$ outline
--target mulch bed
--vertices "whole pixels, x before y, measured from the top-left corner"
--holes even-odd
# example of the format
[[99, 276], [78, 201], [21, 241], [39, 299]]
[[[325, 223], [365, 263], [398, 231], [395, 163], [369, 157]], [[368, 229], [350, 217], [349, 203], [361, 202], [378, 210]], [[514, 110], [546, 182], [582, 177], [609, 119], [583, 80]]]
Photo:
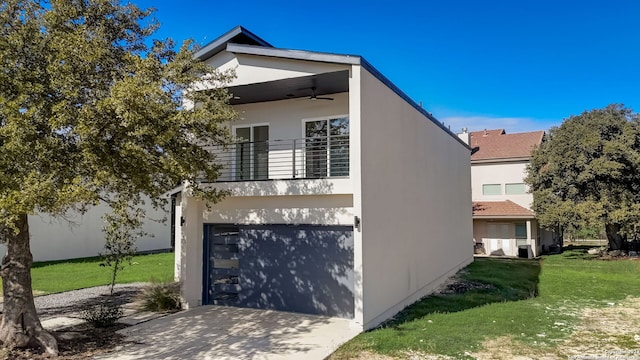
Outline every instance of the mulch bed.
[[[8, 359], [25, 360], [57, 359], [70, 360], [89, 359], [95, 356], [112, 352], [126, 341], [123, 336], [115, 332], [128, 326], [128, 325], [117, 323], [113, 326], [105, 328], [96, 328], [86, 323], [52, 332], [58, 341], [59, 357], [52, 357], [44, 352], [40, 345], [34, 342], [28, 348], [14, 349], [4, 349], [0, 343], [0, 360]], [[108, 302], [120, 305], [132, 302], [138, 293], [137, 289], [127, 289], [114, 292], [114, 296], [106, 296], [102, 295], [57, 307], [38, 309], [38, 313], [41, 317], [63, 316], [80, 312]]]
[[121, 324], [106, 328], [94, 328], [87, 324], [82, 324], [77, 326], [65, 329], [64, 331], [54, 332], [54, 336], [58, 339], [59, 353], [59, 357], [52, 357], [43, 353], [43, 350], [36, 344], [25, 349], [0, 350], [0, 359], [32, 360], [49, 359], [58, 359], [73, 360], [88, 359], [100, 354], [104, 354], [115, 350], [117, 346], [122, 345], [125, 337], [115, 332], [128, 326]]

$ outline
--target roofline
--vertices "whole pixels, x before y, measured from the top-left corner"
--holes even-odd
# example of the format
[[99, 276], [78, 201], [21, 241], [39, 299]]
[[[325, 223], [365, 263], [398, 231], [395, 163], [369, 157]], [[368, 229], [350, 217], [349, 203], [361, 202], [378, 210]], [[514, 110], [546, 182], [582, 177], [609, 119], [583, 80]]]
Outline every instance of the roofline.
[[299, 50], [285, 49], [242, 44], [228, 43], [226, 50], [229, 52], [234, 53], [264, 56], [285, 58], [297, 60], [303, 60], [320, 62], [344, 64], [355, 65], [359, 65], [361, 57], [356, 55], [349, 55], [319, 52], [315, 52]]
[[274, 47], [264, 40], [243, 27], [241, 26], [237, 26], [232, 29], [226, 33], [214, 40], [204, 46], [194, 54], [194, 57], [201, 60], [205, 60], [210, 57], [214, 55], [223, 49], [225, 44], [233, 38], [238, 35], [243, 34], [248, 37], [255, 41], [262, 46], [269, 47]]
[[491, 163], [508, 162], [526, 162], [530, 161], [531, 157], [527, 156], [528, 157], [523, 157], [501, 158], [495, 158], [485, 159], [471, 160], [471, 164]]
[[441, 122], [412, 99], [371, 64], [363, 58], [361, 58], [362, 66], [384, 84], [404, 100], [415, 109], [430, 120], [464, 146], [471, 151], [472, 148], [466, 143], [455, 133], [448, 128]]
[[467, 144], [441, 122], [437, 120], [434, 116], [419, 105], [371, 64], [361, 56], [319, 52], [273, 48], [274, 47], [267, 48], [259, 46], [229, 43], [226, 50], [232, 53], [283, 58], [298, 60], [302, 60], [329, 63], [333, 63], [351, 65], [360, 65], [420, 113], [451, 136], [457, 141], [471, 151], [471, 147]]
[[532, 215], [473, 215], [472, 218], [475, 219], [535, 219], [535, 214], [530, 214]]
[[180, 185], [162, 194], [162, 197], [170, 197], [180, 193], [183, 191], [184, 191], [184, 184], [182, 185]]

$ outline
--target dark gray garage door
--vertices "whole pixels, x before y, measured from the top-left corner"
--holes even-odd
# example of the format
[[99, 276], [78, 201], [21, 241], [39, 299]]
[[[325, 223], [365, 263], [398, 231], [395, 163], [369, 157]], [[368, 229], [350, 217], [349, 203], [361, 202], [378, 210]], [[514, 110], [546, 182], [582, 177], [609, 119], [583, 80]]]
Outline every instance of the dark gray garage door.
[[353, 238], [353, 227], [338, 226], [284, 225], [247, 226], [206, 224], [204, 231], [204, 287], [203, 302], [207, 304], [219, 304], [345, 317], [352, 318], [354, 313]]

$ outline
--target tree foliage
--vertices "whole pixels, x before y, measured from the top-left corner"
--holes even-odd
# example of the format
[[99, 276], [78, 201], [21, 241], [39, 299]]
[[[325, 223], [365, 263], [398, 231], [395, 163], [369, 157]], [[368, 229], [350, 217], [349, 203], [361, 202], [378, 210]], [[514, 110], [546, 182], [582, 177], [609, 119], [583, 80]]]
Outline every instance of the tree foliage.
[[560, 127], [552, 127], [542, 145], [533, 151], [525, 181], [531, 187], [534, 198], [533, 208], [541, 225], [550, 228], [572, 229], [597, 225], [605, 227], [611, 249], [621, 249], [626, 235], [632, 231], [640, 218], [640, 117], [624, 106], [614, 104], [602, 109], [591, 110], [564, 120]]
[[[183, 181], [189, 181], [195, 195], [215, 202], [222, 194], [199, 183], [217, 178], [219, 168], [211, 154], [198, 145], [225, 143], [229, 137], [228, 130], [221, 123], [235, 116], [228, 104], [228, 95], [221, 87], [231, 75], [216, 72], [205, 64], [194, 59], [194, 45], [188, 41], [176, 52], [172, 41], [147, 41], [157, 25], [147, 18], [152, 12], [113, 0], [5, 0], [0, 5], [0, 228], [8, 248], [2, 267], [5, 314], [0, 331], [0, 340], [18, 347], [41, 330], [32, 306], [28, 273], [32, 261], [29, 249], [27, 215], [38, 212], [60, 215], [73, 210], [82, 211], [103, 201], [114, 209], [114, 214], [132, 214], [148, 200], [155, 206], [163, 205], [162, 194]], [[193, 84], [214, 89], [209, 91], [193, 91]], [[44, 345], [48, 352], [57, 353], [55, 345]], [[27, 312], [26, 323], [18, 324]], [[188, 108], [183, 104], [198, 104]]]

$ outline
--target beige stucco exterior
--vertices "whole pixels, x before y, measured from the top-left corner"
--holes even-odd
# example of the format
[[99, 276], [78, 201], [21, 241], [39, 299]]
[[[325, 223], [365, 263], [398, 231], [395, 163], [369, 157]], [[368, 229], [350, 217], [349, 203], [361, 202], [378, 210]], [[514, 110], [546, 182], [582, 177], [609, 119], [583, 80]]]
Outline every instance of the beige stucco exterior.
[[[182, 297], [188, 306], [199, 306], [202, 300], [203, 240], [203, 223], [345, 225], [354, 227], [353, 234], [354, 305], [353, 322], [363, 329], [374, 327], [406, 306], [427, 294], [452, 274], [473, 260], [472, 248], [469, 240], [472, 234], [470, 172], [469, 163], [470, 150], [453, 135], [435, 123], [363, 66], [232, 54], [223, 51], [207, 61], [224, 69], [235, 69], [237, 77], [232, 86], [348, 69], [348, 92], [330, 95], [335, 101], [280, 100], [234, 106], [240, 118], [229, 126], [269, 124], [269, 140], [303, 138], [303, 122], [307, 119], [347, 116], [349, 120], [349, 175], [344, 177], [308, 180], [302, 179], [279, 179], [263, 181], [222, 182], [212, 185], [232, 192], [231, 196], [207, 208], [204, 203], [189, 196], [188, 183], [177, 199], [176, 218], [183, 218], [184, 223], [176, 222], [176, 279], [183, 282]], [[362, 223], [355, 227], [356, 219]]]
[[361, 74], [361, 195], [363, 252], [362, 256], [363, 300], [365, 329], [374, 326], [429, 292], [449, 275], [473, 261], [468, 236], [472, 231], [470, 189], [469, 150], [407, 103], [365, 69]]
[[[473, 201], [495, 201], [510, 200], [523, 207], [530, 209], [533, 201], [533, 197], [530, 193], [514, 195], [505, 194], [505, 184], [519, 183], [523, 183], [523, 180], [526, 175], [526, 168], [528, 161], [522, 160], [513, 162], [483, 162], [471, 164], [471, 173]], [[498, 195], [483, 195], [482, 184], [501, 184], [502, 194]]]
[[[553, 243], [553, 233], [541, 229], [533, 214], [530, 216], [511, 217], [507, 216], [497, 216], [493, 218], [475, 218], [473, 222], [473, 239], [475, 243], [482, 243], [486, 255], [521, 256], [517, 247], [523, 245], [528, 246], [528, 257], [536, 257], [546, 250], [548, 245]], [[505, 159], [501, 160], [471, 162], [472, 197], [474, 202], [485, 202], [509, 200], [531, 211], [533, 200], [533, 195], [528, 192], [524, 194], [506, 194], [505, 184], [519, 184], [524, 183], [528, 159]], [[483, 194], [483, 184], [500, 184], [501, 194], [489, 195]], [[526, 227], [526, 238], [516, 239], [516, 224]]]
[[222, 71], [234, 71], [236, 76], [226, 86], [233, 86], [251, 84], [283, 79], [336, 71], [345, 70], [349, 69], [349, 65], [337, 64], [333, 64], [324, 62], [306, 61], [278, 58], [270, 58], [262, 56], [239, 54], [232, 54], [226, 51], [213, 56], [204, 62]]
[[[538, 226], [535, 219], [519, 219], [507, 218], [505, 219], [493, 219], [489, 220], [479, 219], [475, 219], [473, 223], [473, 234], [475, 242], [483, 242], [485, 251], [489, 255], [495, 255], [518, 256], [518, 245], [530, 245], [528, 256], [531, 257], [539, 255], [541, 250], [538, 232], [539, 232]], [[527, 239], [517, 239], [514, 237], [516, 224], [522, 224], [527, 227]], [[509, 234], [505, 236], [501, 236], [499, 231], [492, 230], [492, 228], [504, 229]]]

